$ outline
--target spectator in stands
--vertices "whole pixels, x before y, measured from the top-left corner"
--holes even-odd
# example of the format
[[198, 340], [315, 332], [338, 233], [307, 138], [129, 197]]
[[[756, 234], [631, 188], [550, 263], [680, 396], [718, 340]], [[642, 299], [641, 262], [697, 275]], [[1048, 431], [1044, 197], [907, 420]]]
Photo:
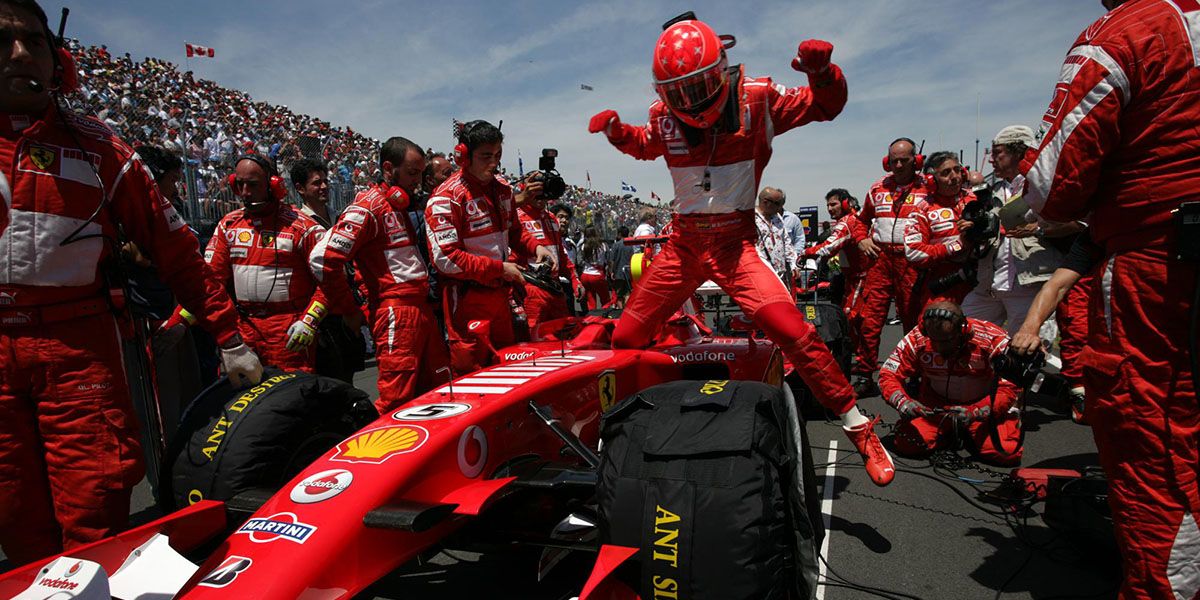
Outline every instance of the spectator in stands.
[[[992, 359], [1006, 351], [1010, 340], [1004, 330], [991, 323], [965, 317], [960, 307], [951, 302], [936, 302], [927, 307], [918, 327], [907, 333], [880, 368], [879, 383], [883, 397], [901, 416], [892, 442], [898, 455], [913, 458], [924, 457], [941, 448], [953, 447], [960, 441], [984, 462], [1006, 466], [1018, 463], [1022, 454], [1019, 416], [1014, 406], [1020, 390], [1012, 383], [998, 378], [992, 367]], [[905, 388], [910, 380], [918, 381], [919, 391], [915, 399]]]
[[654, 236], [658, 234], [657, 226], [658, 218], [655, 210], [651, 208], [643, 208], [639, 214], [639, 224], [634, 232], [633, 237], [639, 237]]

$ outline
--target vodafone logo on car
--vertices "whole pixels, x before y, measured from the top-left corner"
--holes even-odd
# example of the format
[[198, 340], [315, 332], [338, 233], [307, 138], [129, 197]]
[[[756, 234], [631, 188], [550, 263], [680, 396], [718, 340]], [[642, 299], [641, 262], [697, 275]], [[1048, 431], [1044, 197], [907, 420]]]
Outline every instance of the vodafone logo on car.
[[529, 358], [535, 355], [535, 351], [524, 351], [522, 352], [516, 352], [504, 353], [504, 361], [517, 361]]
[[673, 362], [678, 363], [722, 362], [730, 361], [734, 360], [735, 356], [733, 352], [718, 352], [702, 350], [697, 350], [679, 354], [672, 355]]
[[295, 503], [304, 504], [318, 503], [336, 496], [349, 487], [353, 480], [353, 475], [350, 471], [343, 469], [330, 469], [309, 476], [293, 487], [288, 498]]

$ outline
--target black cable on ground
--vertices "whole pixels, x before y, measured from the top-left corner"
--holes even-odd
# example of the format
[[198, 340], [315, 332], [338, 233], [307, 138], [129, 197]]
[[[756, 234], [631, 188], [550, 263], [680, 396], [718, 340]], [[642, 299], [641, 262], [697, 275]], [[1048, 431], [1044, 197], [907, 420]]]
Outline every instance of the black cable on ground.
[[[832, 568], [824, 556], [818, 555], [820, 562], [824, 564], [826, 568], [826, 582], [817, 584], [835, 587], [844, 587], [891, 600], [895, 600], [901, 598], [912, 600], [924, 600], [919, 596], [911, 595], [906, 593], [884, 588], [869, 586], [853, 582], [842, 575]], [[836, 579], [834, 584], [829, 583], [831, 574]]]

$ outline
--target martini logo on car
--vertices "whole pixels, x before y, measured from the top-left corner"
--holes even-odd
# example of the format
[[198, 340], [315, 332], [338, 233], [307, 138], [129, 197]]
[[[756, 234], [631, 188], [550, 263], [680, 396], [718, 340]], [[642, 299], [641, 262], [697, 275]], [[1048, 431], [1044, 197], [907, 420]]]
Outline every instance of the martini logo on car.
[[227, 558], [215, 569], [201, 580], [198, 584], [200, 586], [219, 588], [225, 587], [234, 581], [239, 574], [249, 568], [252, 564], [252, 559], [245, 557], [233, 555]]
[[470, 411], [472, 407], [468, 404], [458, 403], [437, 403], [424, 405], [407, 407], [392, 414], [392, 419], [399, 421], [422, 421], [442, 419], [459, 415]]
[[250, 519], [235, 532], [239, 534], [247, 534], [251, 541], [258, 543], [267, 543], [283, 539], [299, 544], [304, 544], [318, 528], [315, 526], [300, 522], [297, 516], [293, 513], [279, 513], [268, 517]]
[[381, 464], [393, 456], [412, 452], [420, 448], [429, 437], [428, 431], [421, 427], [413, 425], [389, 426], [364, 431], [338, 444], [335, 453], [329, 460], [343, 462]]
[[305, 504], [317, 503], [336, 496], [349, 487], [353, 480], [353, 475], [350, 471], [343, 469], [331, 469], [314, 474], [307, 477], [292, 488], [289, 497], [294, 503]]
[[680, 363], [723, 362], [735, 360], [735, 355], [731, 352], [717, 352], [705, 350], [697, 350], [671, 356], [674, 363]]

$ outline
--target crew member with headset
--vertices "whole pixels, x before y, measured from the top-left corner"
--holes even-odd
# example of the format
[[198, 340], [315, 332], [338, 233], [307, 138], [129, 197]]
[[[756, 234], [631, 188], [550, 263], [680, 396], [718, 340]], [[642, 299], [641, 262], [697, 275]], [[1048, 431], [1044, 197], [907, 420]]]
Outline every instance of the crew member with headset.
[[1197, 400], [1197, 289], [1200, 255], [1196, 250], [1196, 182], [1200, 175], [1200, 106], [1194, 101], [1200, 94], [1196, 49], [1200, 47], [1200, 6], [1184, 0], [1104, 0], [1109, 12], [1087, 28], [1068, 51], [1055, 92], [1041, 127], [1040, 148], [1027, 153], [1020, 166], [1026, 177], [1025, 199], [1038, 216], [1059, 222], [1087, 218], [1090, 238], [1104, 249], [1094, 277], [1088, 342], [1082, 356], [1088, 415], [1109, 485], [1108, 498], [1125, 571], [1120, 598], [1195, 598], [1200, 592], [1200, 410]]
[[826, 205], [832, 219], [836, 220], [826, 240], [804, 250], [804, 258], [828, 259], [832, 256], [839, 256], [839, 264], [843, 278], [843, 295], [841, 300], [843, 311], [847, 319], [849, 337], [857, 358], [851, 368], [853, 374], [870, 379], [874, 371], [877, 360], [878, 348], [874, 350], [875, 356], [869, 356], [861, 331], [862, 315], [860, 310], [866, 273], [874, 260], [861, 251], [855, 241], [863, 239], [868, 235], [866, 227], [857, 217], [856, 203], [848, 191], [841, 188], [833, 188], [826, 194]]
[[[900, 456], [922, 458], [941, 448], [953, 447], [959, 441], [984, 462], [1005, 466], [1019, 463], [1022, 454], [1019, 415], [1014, 407], [1020, 389], [993, 372], [992, 359], [1008, 350], [1009, 338], [1004, 329], [985, 321], [966, 318], [958, 305], [951, 302], [935, 302], [926, 309], [918, 327], [907, 333], [881, 367], [879, 381], [883, 397], [901, 416], [892, 445]], [[904, 390], [910, 378], [919, 378], [919, 393], [915, 399]]]
[[161, 197], [141, 160], [101, 122], [60, 108], [58, 95], [75, 90], [77, 73], [73, 58], [50, 32], [45, 13], [34, 0], [0, 0], [0, 185], [8, 207], [8, 226], [0, 237], [0, 546], [10, 562], [19, 565], [116, 534], [128, 521], [130, 492], [144, 474], [136, 422], [122, 363], [117, 320], [125, 317], [119, 275], [110, 271], [124, 241], [132, 241], [147, 255], [181, 304], [199, 316], [218, 339], [226, 372], [238, 384], [258, 383], [262, 369], [257, 357], [238, 337], [235, 314], [225, 291], [207, 284], [197, 242], [171, 204]]
[[876, 369], [881, 333], [894, 297], [897, 314], [906, 333], [915, 327], [921, 307], [917, 306], [918, 270], [907, 260], [904, 242], [907, 228], [927, 195], [923, 179], [918, 176], [924, 165], [924, 155], [918, 154], [915, 142], [908, 138], [899, 138], [891, 143], [882, 165], [889, 174], [873, 184], [864, 199], [863, 207], [857, 216], [871, 233], [856, 241], [862, 253], [874, 260], [866, 276], [861, 307], [864, 368], [854, 385], [858, 395], [871, 395], [878, 390], [872, 377]]
[[205, 252], [210, 275], [216, 284], [230, 289], [240, 317], [239, 328], [243, 338], [261, 355], [264, 363], [286, 370], [313, 372], [315, 365], [315, 348], [313, 344], [319, 324], [327, 312], [325, 299], [308, 267], [309, 257], [325, 230], [316, 221], [285, 202], [286, 188], [270, 160], [258, 154], [246, 154], [236, 159], [234, 173], [229, 176], [230, 186], [243, 203], [243, 208], [232, 211], [220, 220]]
[[318, 243], [308, 263], [335, 312], [343, 315], [347, 326], [359, 331], [365, 317], [352, 293], [353, 282], [345, 277], [345, 267], [353, 262], [366, 290], [366, 302], [378, 368], [377, 381], [379, 396], [375, 406], [382, 413], [395, 408], [433, 387], [449, 360], [429, 295], [429, 274], [416, 231], [407, 213], [411, 195], [417, 188], [426, 159], [419, 146], [403, 137], [391, 137], [379, 149], [383, 182], [361, 192]]
[[[534, 257], [536, 262], [548, 261], [557, 270], [557, 259], [548, 247], [539, 244], [519, 222], [512, 189], [505, 180], [496, 174], [502, 152], [503, 135], [499, 128], [485, 121], [477, 120], [456, 127], [455, 159], [461, 168], [434, 190], [426, 208], [426, 223], [432, 260], [443, 284], [443, 306], [449, 338], [451, 362], [456, 375], [467, 374], [491, 363], [493, 350], [512, 344], [515, 340], [509, 285], [524, 282], [521, 268], [509, 259], [510, 252], [519, 251]], [[480, 333], [483, 326], [490, 332], [485, 340]]]
[[956, 153], [946, 151], [933, 153], [926, 162], [925, 187], [930, 193], [912, 214], [904, 240], [907, 261], [924, 273], [919, 278], [920, 289], [914, 291], [914, 305], [922, 308], [931, 302], [948, 301], [960, 304], [973, 285], [965, 279], [944, 289], [934, 289], [938, 283], [962, 270], [965, 261], [969, 259], [970, 250], [958, 228], [966, 205], [975, 200], [974, 194], [962, 187], [967, 177], [966, 169], [960, 165]]

